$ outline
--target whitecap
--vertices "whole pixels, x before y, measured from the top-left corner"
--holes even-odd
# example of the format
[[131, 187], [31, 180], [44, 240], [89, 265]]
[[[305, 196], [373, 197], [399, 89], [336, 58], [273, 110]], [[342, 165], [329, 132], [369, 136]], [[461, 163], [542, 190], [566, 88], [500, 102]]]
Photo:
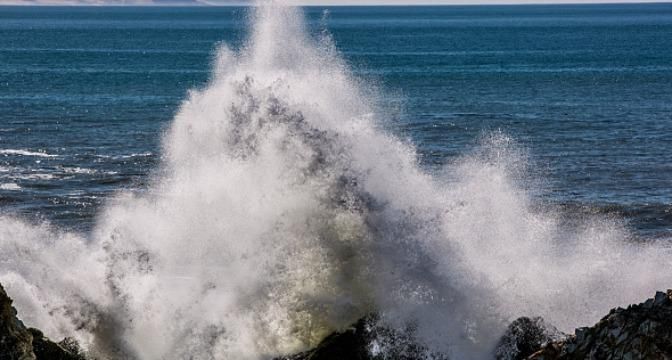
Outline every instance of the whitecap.
[[0, 190], [12, 190], [16, 191], [17, 190], [21, 190], [21, 188], [18, 184], [14, 183], [4, 183], [0, 184]]
[[51, 180], [57, 177], [53, 174], [47, 173], [23, 173], [25, 174], [21, 174], [10, 176], [15, 179], [28, 180]]
[[58, 157], [58, 155], [49, 154], [44, 152], [39, 152], [22, 149], [1, 149], [0, 154], [5, 155], [13, 155], [26, 156], [47, 157]]
[[76, 167], [66, 167], [62, 168], [63, 173], [74, 174], [94, 174], [98, 172], [97, 170], [88, 168]]
[[127, 159], [139, 157], [149, 157], [153, 155], [155, 155], [151, 152], [145, 152], [141, 153], [134, 153], [123, 155], [118, 155], [112, 157], [115, 159]]

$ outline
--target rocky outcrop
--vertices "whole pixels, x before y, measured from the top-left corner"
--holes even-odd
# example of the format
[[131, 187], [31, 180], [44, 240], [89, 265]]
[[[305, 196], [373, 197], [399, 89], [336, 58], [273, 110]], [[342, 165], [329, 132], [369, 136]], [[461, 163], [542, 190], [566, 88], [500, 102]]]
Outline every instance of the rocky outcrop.
[[360, 320], [351, 327], [341, 332], [334, 333], [323, 340], [316, 348], [300, 354], [274, 359], [279, 360], [376, 360], [390, 359], [403, 360], [449, 360], [445, 355], [431, 352], [414, 339], [412, 326], [403, 331], [392, 330], [379, 324], [376, 316], [370, 316]]
[[12, 301], [7, 295], [1, 284], [0, 287], [0, 360], [33, 360], [36, 358], [32, 350], [32, 342], [33, 338], [31, 334], [21, 321], [16, 316], [17, 312], [12, 305]]
[[509, 328], [496, 351], [496, 357], [503, 360], [516, 359], [541, 360], [618, 359], [648, 359], [655, 360], [672, 359], [672, 290], [668, 290], [667, 293], [659, 292], [654, 297], [638, 305], [632, 305], [625, 309], [621, 308], [614, 309], [594, 326], [576, 329], [574, 334], [565, 336], [552, 330], [548, 333], [548, 325], [539, 325], [543, 320], [518, 319]]
[[368, 319], [361, 319], [350, 328], [342, 332], [333, 333], [326, 338], [314, 349], [298, 354], [292, 356], [282, 357], [274, 360], [300, 360], [321, 359], [326, 360], [349, 359], [357, 360], [369, 358], [369, 354], [367, 340], [368, 335], [367, 328]]
[[[573, 335], [564, 334], [540, 318], [519, 318], [508, 327], [495, 350], [494, 357], [498, 360], [532, 360], [635, 359], [667, 360], [672, 359], [672, 289], [666, 293], [658, 292], [654, 297], [641, 304], [613, 310], [593, 327], [577, 329]], [[280, 358], [275, 360], [340, 360], [344, 359], [361, 360], [389, 359], [400, 360], [431, 359], [448, 359], [440, 354], [433, 354], [413, 340], [412, 328], [405, 332], [393, 331], [377, 325], [374, 316], [361, 320], [345, 331], [332, 334], [314, 349], [297, 355]]]
[[[605, 317], [592, 327], [576, 329], [573, 335], [564, 334], [541, 318], [519, 318], [510, 325], [497, 346], [494, 356], [497, 360], [532, 360], [635, 359], [667, 360], [672, 359], [672, 289], [666, 293], [658, 292], [654, 297], [639, 305], [632, 305], [625, 309], [619, 308], [613, 310]], [[349, 329], [329, 336], [313, 350], [277, 360], [335, 360], [344, 359], [363, 360], [388, 359], [403, 360], [426, 359], [448, 359], [440, 354], [433, 354], [413, 340], [412, 329], [406, 332], [400, 332], [387, 329], [376, 324], [375, 317], [370, 317], [359, 321]]]
[[520, 360], [525, 359], [543, 347], [551, 343], [564, 339], [567, 336], [553, 326], [545, 322], [543, 318], [539, 317], [532, 318], [522, 317], [510, 324], [496, 347], [495, 356], [496, 360]]
[[[520, 318], [511, 324], [497, 346], [494, 357], [499, 360], [518, 360], [639, 359], [672, 359], [672, 289], [666, 293], [658, 292], [654, 297], [641, 304], [612, 310], [609, 314], [592, 327], [576, 329], [573, 335], [563, 334], [540, 318]], [[448, 360], [447, 356], [431, 352], [415, 340], [413, 326], [409, 327], [403, 331], [393, 330], [382, 325], [374, 315], [360, 320], [349, 328], [331, 335], [324, 339], [316, 348], [302, 353], [275, 359], [280, 360], [375, 360], [380, 359], [409, 360]], [[39, 330], [28, 328], [20, 321], [10, 299], [0, 284], [0, 360], [85, 360], [84, 355], [74, 340], [66, 339], [58, 343], [49, 340]]]
[[9, 297], [0, 283], [0, 360], [84, 360], [83, 354], [74, 340], [67, 338], [59, 343], [54, 343], [43, 335], [42, 332], [36, 329], [28, 328], [18, 319], [16, 310], [12, 305], [12, 301]]

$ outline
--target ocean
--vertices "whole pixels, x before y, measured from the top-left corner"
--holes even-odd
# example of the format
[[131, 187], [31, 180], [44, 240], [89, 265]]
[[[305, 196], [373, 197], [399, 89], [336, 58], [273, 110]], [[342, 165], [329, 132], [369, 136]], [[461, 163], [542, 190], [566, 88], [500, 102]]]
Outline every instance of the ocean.
[[[622, 218], [643, 237], [669, 237], [672, 231], [672, 89], [672, 4], [640, 4], [636, 5], [592, 5], [433, 7], [310, 7], [306, 11], [312, 33], [327, 29], [354, 72], [382, 88], [391, 131], [416, 144], [423, 165], [436, 169], [473, 150], [481, 137], [496, 130], [507, 134], [527, 151], [532, 162], [530, 177], [543, 181], [541, 199], [577, 211], [609, 214]], [[119, 189], [140, 191], [159, 161], [160, 136], [174, 116], [189, 89], [203, 87], [208, 81], [215, 51], [220, 41], [239, 46], [244, 38], [248, 18], [244, 8], [52, 7], [1, 7], [0, 18], [0, 211], [50, 220], [71, 228], [90, 229], [98, 207]]]
[[[564, 330], [596, 321], [612, 307], [634, 302], [671, 285], [672, 214], [672, 4], [597, 5], [312, 7], [296, 10], [265, 6], [256, 12], [242, 7], [0, 7], [0, 278], [28, 324], [42, 328], [50, 337], [73, 336], [95, 353], [142, 359], [178, 358], [255, 359], [302, 350], [374, 309], [391, 320], [415, 323], [424, 343], [460, 358], [482, 358], [509, 321], [520, 315], [540, 315]], [[93, 325], [113, 318], [115, 326], [102, 334]], [[149, 340], [144, 333], [162, 331]]]

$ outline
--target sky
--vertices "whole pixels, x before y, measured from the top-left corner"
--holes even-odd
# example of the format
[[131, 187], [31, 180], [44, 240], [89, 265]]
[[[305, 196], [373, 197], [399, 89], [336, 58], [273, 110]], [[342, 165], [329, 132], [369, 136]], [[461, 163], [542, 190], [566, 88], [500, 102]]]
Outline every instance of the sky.
[[[413, 5], [452, 4], [456, 5], [497, 4], [528, 4], [551, 3], [618, 3], [641, 2], [671, 2], [672, 0], [414, 0], [298, 0], [286, 0], [283, 2], [301, 5]], [[0, 0], [0, 5], [242, 5], [251, 3], [254, 0]]]

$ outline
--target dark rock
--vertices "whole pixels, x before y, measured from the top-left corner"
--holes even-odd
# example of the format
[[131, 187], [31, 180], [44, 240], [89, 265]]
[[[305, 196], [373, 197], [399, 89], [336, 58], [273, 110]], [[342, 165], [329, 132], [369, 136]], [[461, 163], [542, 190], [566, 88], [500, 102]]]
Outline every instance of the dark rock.
[[[574, 335], [566, 335], [547, 323], [541, 318], [519, 318], [510, 325], [495, 350], [495, 358], [499, 360], [568, 360], [591, 359], [640, 359], [667, 360], [672, 359], [672, 289], [666, 293], [658, 292], [654, 298], [637, 305], [632, 305], [625, 309], [614, 309], [594, 326], [576, 329]], [[375, 317], [369, 317], [359, 321], [347, 330], [330, 335], [314, 349], [300, 354], [276, 359], [277, 360], [371, 360], [386, 359], [403, 360], [426, 359], [448, 359], [444, 355], [433, 353], [413, 339], [413, 326], [403, 331], [393, 330], [379, 325]]]
[[384, 359], [407, 360], [448, 360], [447, 356], [431, 352], [425, 347], [417, 342], [414, 337], [414, 330], [411, 325], [403, 331], [391, 329], [379, 324], [376, 316], [370, 316], [360, 320], [344, 331], [331, 334], [326, 338], [314, 349], [295, 355], [278, 358], [274, 360], [380, 360]]
[[31, 334], [21, 321], [16, 317], [17, 313], [15, 308], [12, 305], [12, 301], [7, 295], [1, 284], [0, 286], [0, 360], [32, 360], [36, 358], [32, 350], [32, 342], [33, 338]]
[[[616, 308], [592, 327], [577, 329], [573, 335], [565, 335], [539, 318], [520, 318], [511, 324], [496, 349], [495, 356], [498, 360], [567, 360], [590, 359], [672, 359], [672, 289], [638, 305], [631, 305], [626, 309]], [[404, 360], [448, 360], [447, 356], [432, 352], [415, 339], [415, 330], [412, 325], [400, 330], [384, 326], [376, 316], [367, 316], [343, 331], [334, 333], [323, 340], [316, 348], [299, 354], [277, 358], [276, 360], [379, 360], [387, 359]], [[67, 338], [57, 344], [44, 336], [40, 330], [27, 328], [17, 317], [17, 313], [5, 291], [0, 284], [0, 360], [85, 360], [84, 354], [74, 339]]]
[[12, 301], [7, 295], [1, 284], [0, 287], [0, 360], [85, 360], [85, 357], [74, 339], [67, 338], [59, 343], [55, 343], [45, 337], [41, 331], [36, 329], [28, 329], [24, 325], [17, 317], [16, 309], [11, 305]]
[[66, 338], [62, 341], [58, 343], [54, 343], [44, 336], [40, 330], [32, 328], [28, 330], [33, 336], [32, 347], [33, 345], [33, 351], [37, 359], [62, 360], [85, 360], [84, 355], [77, 342], [71, 338]]
[[369, 359], [368, 350], [366, 323], [367, 319], [361, 319], [354, 326], [342, 332], [333, 333], [323, 340], [315, 349], [302, 353], [291, 356], [279, 358], [275, 360], [314, 360], [318, 359], [325, 360], [330, 360], [347, 359], [358, 360]]
[[548, 344], [530, 356], [530, 360], [614, 359], [672, 359], [672, 289], [665, 293], [659, 292], [652, 298], [639, 305], [632, 305], [625, 309], [620, 308], [611, 310], [609, 314], [592, 327], [576, 329], [575, 333], [564, 340]]
[[498, 344], [495, 351], [495, 358], [499, 360], [521, 360], [526, 358], [548, 344], [562, 339], [567, 336], [553, 326], [547, 323], [540, 317], [531, 318], [525, 317], [521, 317], [509, 325], [505, 333]]

